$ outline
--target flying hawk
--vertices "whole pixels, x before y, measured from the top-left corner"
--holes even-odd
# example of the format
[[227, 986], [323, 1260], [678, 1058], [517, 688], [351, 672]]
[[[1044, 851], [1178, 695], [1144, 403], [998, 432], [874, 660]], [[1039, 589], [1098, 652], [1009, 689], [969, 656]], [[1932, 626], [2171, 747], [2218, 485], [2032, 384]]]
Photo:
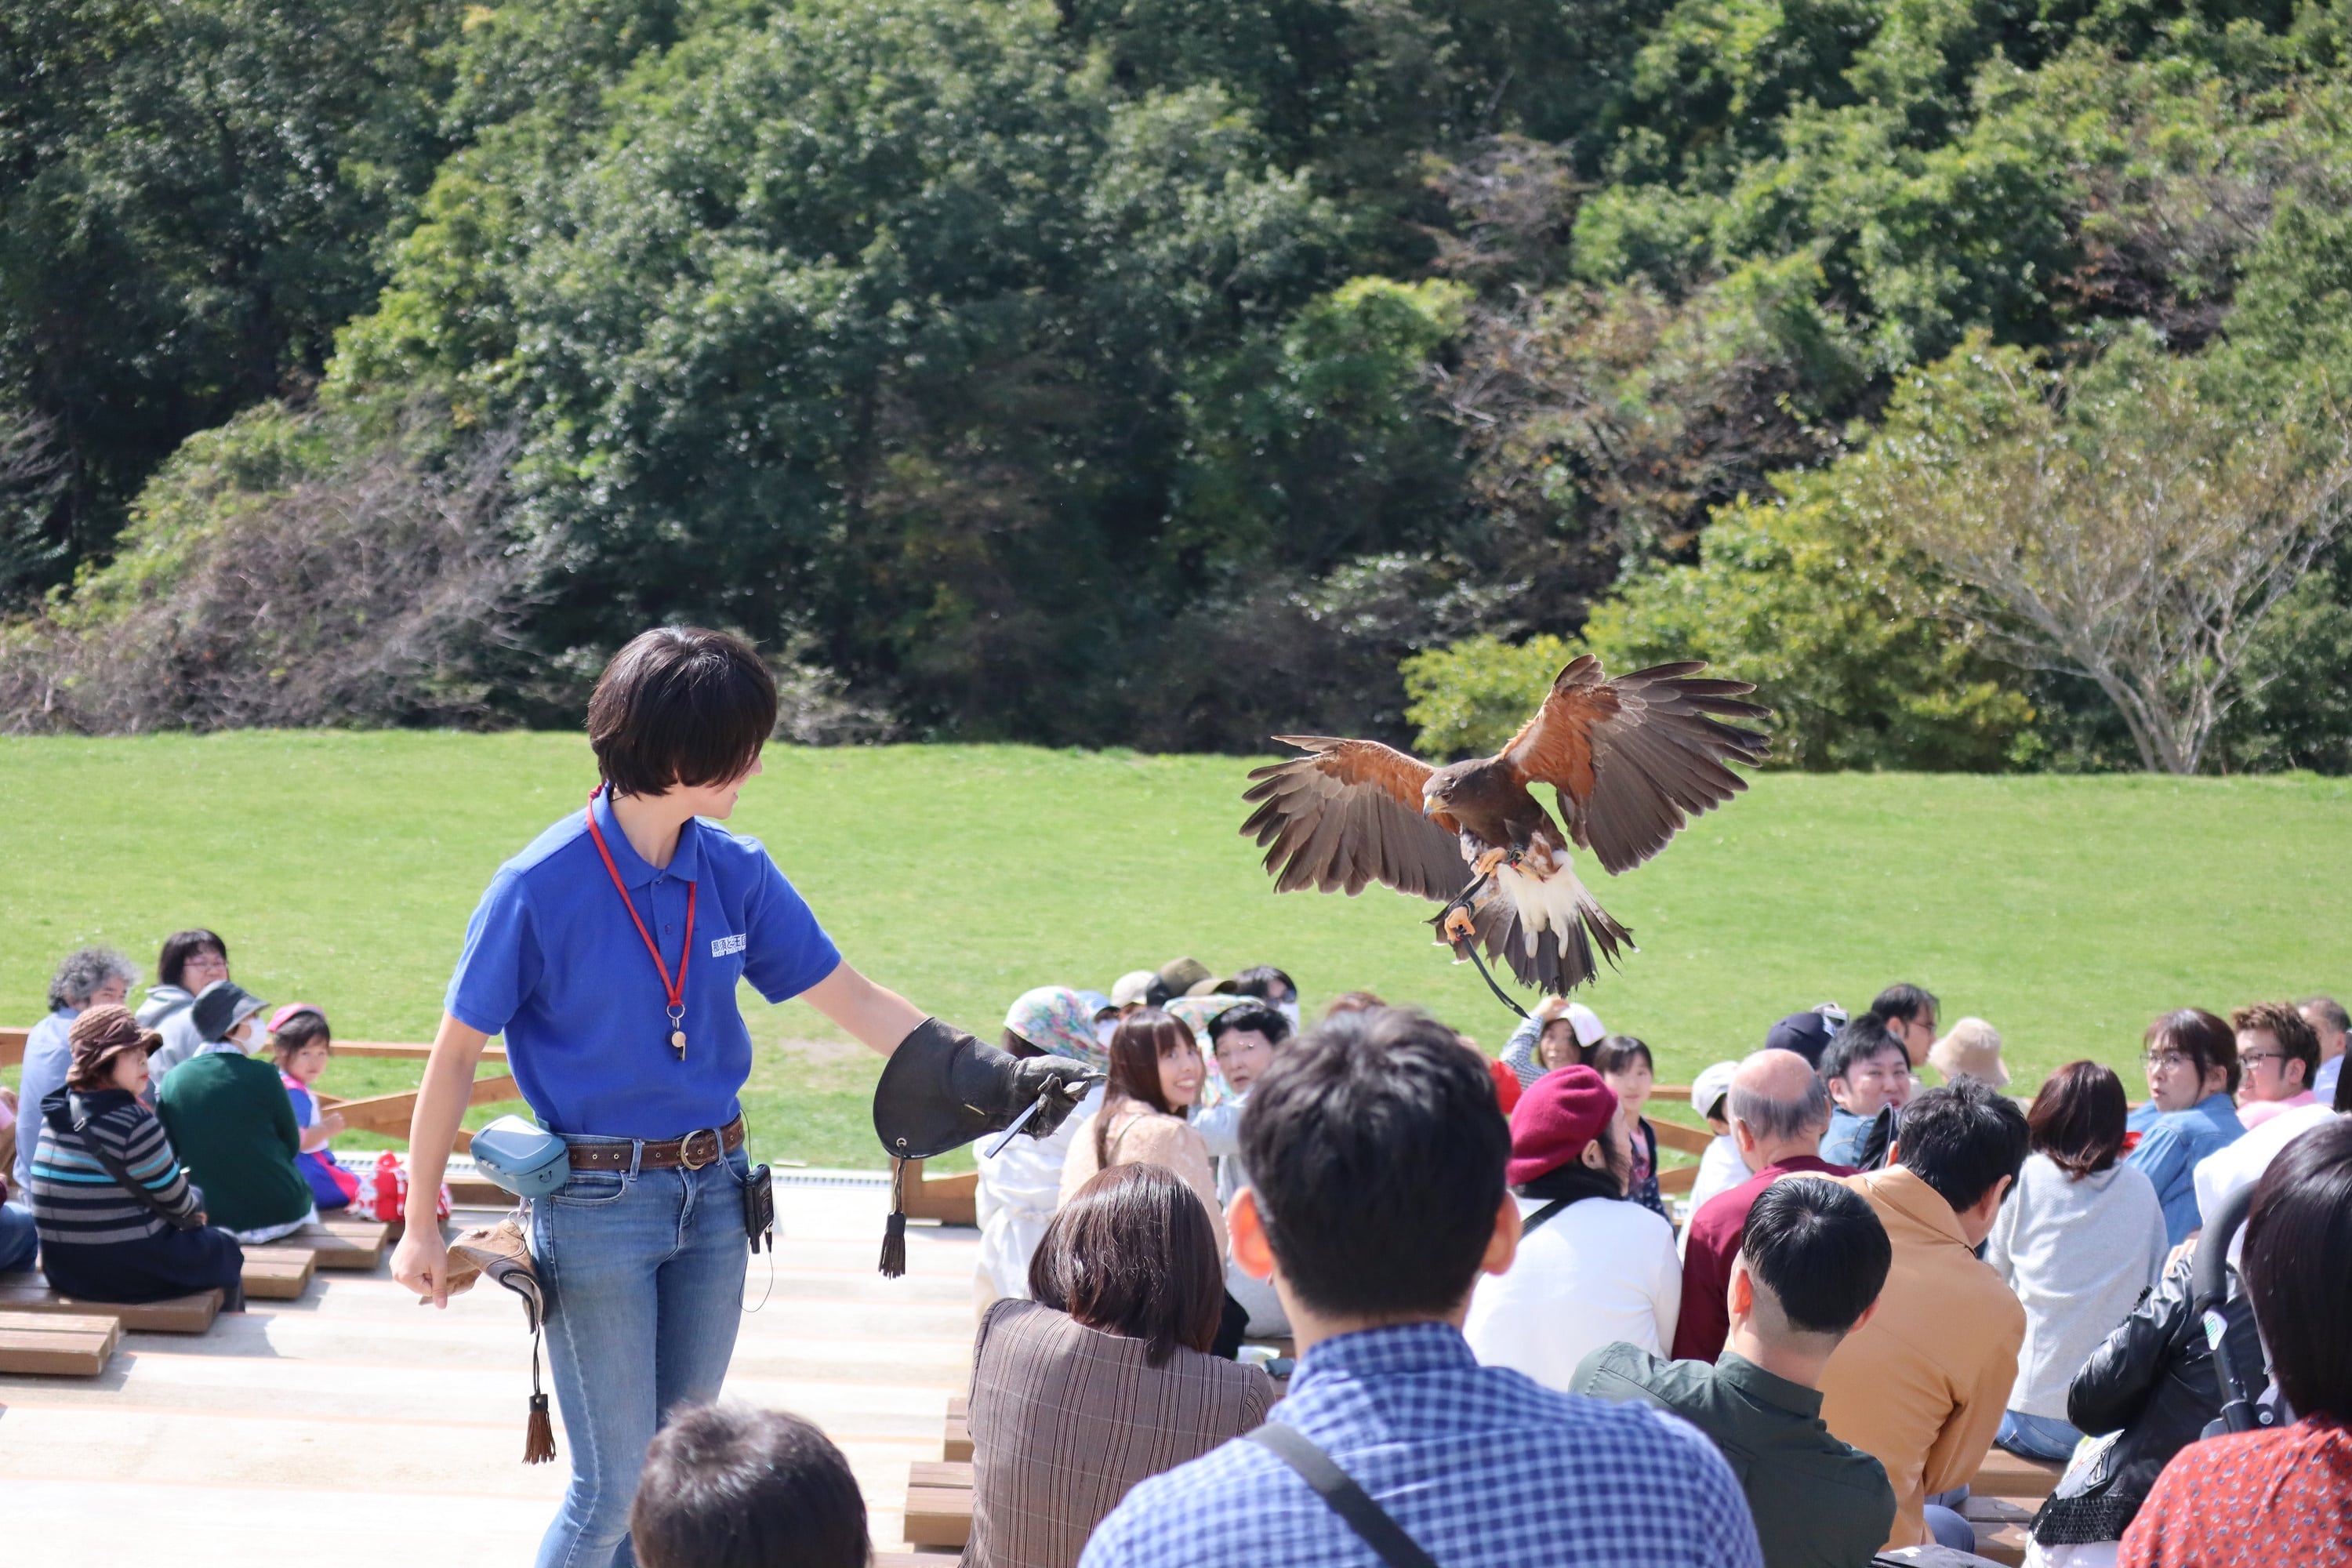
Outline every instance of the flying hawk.
[[[1356, 895], [1370, 881], [1452, 905], [1476, 883], [1469, 901], [1433, 919], [1439, 942], [1465, 959], [1474, 940], [1491, 956], [1507, 959], [1521, 984], [1561, 994], [1595, 975], [1594, 943], [1613, 962], [1631, 933], [1604, 911], [1571, 869], [1569, 843], [1591, 851], [1607, 872], [1619, 875], [1657, 853], [1691, 816], [1722, 804], [1747, 786], [1728, 763], [1759, 763], [1769, 747], [1766, 735], [1723, 721], [1767, 719], [1769, 710], [1738, 699], [1754, 690], [1748, 682], [1696, 679], [1703, 662], [1663, 664], [1608, 680], [1598, 659], [1586, 654], [1561, 669], [1538, 710], [1496, 755], [1436, 767], [1377, 742], [1324, 737], [1276, 737], [1308, 754], [1252, 771], [1244, 799], [1257, 805], [1240, 831], [1264, 847], [1279, 892], [1311, 888]], [[1530, 791], [1538, 783], [1556, 789], [1565, 833]]]

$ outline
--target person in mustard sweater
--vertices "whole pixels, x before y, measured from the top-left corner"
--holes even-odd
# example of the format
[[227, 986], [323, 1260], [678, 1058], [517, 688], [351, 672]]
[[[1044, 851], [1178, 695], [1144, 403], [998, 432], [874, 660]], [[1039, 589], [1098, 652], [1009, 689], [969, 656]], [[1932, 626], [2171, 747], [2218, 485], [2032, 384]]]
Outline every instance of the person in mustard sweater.
[[1822, 1379], [1822, 1417], [1832, 1434], [1882, 1463], [1899, 1505], [1890, 1547], [1937, 1543], [1973, 1552], [1973, 1531], [1957, 1512], [1929, 1500], [1968, 1482], [1982, 1462], [2007, 1406], [2026, 1329], [2026, 1312], [2007, 1283], [1973, 1252], [1990, 1235], [2004, 1194], [2013, 1186], [2028, 1152], [2029, 1130], [2022, 1110], [1982, 1082], [1968, 1080], [1924, 1092], [1906, 1110], [1887, 1168], [1843, 1179], [1878, 1214], [1893, 1247], [1893, 1263], [1874, 1316], [1856, 1329], [1832, 1354]]

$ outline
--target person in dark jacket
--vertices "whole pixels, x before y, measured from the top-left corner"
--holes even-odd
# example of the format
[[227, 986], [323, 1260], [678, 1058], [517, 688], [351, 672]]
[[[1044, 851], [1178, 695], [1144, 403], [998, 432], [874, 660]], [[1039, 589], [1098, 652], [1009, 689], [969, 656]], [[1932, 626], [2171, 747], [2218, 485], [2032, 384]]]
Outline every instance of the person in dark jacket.
[[[2032, 1521], [2032, 1536], [2043, 1547], [2119, 1542], [2166, 1465], [2219, 1415], [2221, 1399], [2210, 1346], [2195, 1310], [2192, 1255], [2178, 1258], [2125, 1322], [2106, 1338], [2072, 1381], [2067, 1400], [2068, 1421], [2087, 1435], [2117, 1434], [2095, 1458], [2081, 1460]], [[2223, 1310], [2231, 1353], [2239, 1366], [2260, 1366], [2263, 1361], [2251, 1305], [2234, 1289]]]
[[[138, 1100], [148, 1079], [147, 1058], [161, 1038], [118, 1005], [88, 1009], [75, 1020], [69, 1037], [73, 1056], [66, 1084], [45, 1098], [30, 1191], [48, 1281], [55, 1289], [97, 1302], [139, 1303], [219, 1288], [230, 1310], [241, 1310], [242, 1248], [226, 1231], [205, 1226], [205, 1195], [185, 1178], [161, 1121]], [[117, 1171], [141, 1190], [125, 1186]]]
[[248, 1035], [247, 1004], [260, 1005], [229, 982], [204, 992], [194, 1006], [198, 1030], [208, 1043], [228, 1041], [179, 1064], [165, 1077], [155, 1095], [157, 1112], [194, 1178], [207, 1194], [213, 1220], [245, 1243], [261, 1244], [289, 1234], [318, 1217], [310, 1184], [296, 1163], [300, 1149], [300, 1131], [275, 1066], [242, 1052], [243, 1040], [224, 1033], [233, 1023], [237, 1035]]

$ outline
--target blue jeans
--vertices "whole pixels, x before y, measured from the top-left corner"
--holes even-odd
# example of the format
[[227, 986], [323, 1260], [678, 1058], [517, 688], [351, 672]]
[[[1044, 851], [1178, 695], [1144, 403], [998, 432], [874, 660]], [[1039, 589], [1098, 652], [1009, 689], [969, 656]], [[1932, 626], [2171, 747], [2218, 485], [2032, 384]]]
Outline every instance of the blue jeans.
[[16, 1205], [0, 1205], [0, 1272], [10, 1272], [32, 1268], [37, 1250], [37, 1237], [36, 1223], [28, 1209]]
[[1994, 1441], [1998, 1447], [2021, 1457], [2062, 1463], [2068, 1461], [2084, 1435], [2069, 1423], [2057, 1418], [2042, 1417], [2011, 1410], [2004, 1412]]
[[[717, 1396], [737, 1338], [748, 1253], [740, 1203], [749, 1161], [741, 1150], [700, 1169], [574, 1172], [554, 1194], [531, 1205], [531, 1251], [548, 1300], [547, 1341], [550, 1366], [572, 1466], [570, 1489], [539, 1550], [538, 1568], [626, 1568], [635, 1561], [626, 1538], [628, 1516], [646, 1448], [668, 1412], [684, 1404], [708, 1402]], [[577, 1144], [629, 1145], [628, 1141], [572, 1140]]]

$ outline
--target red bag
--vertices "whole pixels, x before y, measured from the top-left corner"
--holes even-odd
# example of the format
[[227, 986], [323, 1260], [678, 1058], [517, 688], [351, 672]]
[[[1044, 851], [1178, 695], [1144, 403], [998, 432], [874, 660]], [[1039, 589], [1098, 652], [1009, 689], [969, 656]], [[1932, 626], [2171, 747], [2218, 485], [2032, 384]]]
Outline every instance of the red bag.
[[[368, 1209], [380, 1223], [400, 1223], [404, 1217], [409, 1184], [399, 1154], [387, 1150], [379, 1156], [372, 1179], [364, 1183], [352, 1207]], [[436, 1218], [446, 1221], [451, 1213], [452, 1198], [445, 1183], [437, 1194]]]

